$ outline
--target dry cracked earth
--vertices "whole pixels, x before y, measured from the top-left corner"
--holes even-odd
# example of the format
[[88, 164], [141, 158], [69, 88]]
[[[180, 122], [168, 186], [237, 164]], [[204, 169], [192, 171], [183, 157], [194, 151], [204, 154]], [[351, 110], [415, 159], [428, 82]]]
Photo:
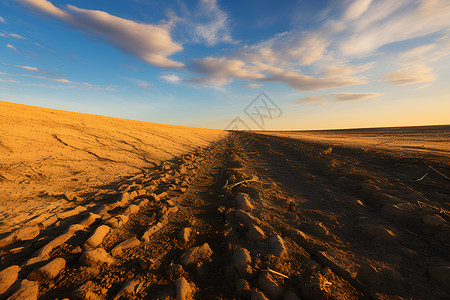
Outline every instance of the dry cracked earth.
[[[286, 299], [448, 299], [450, 294], [450, 183], [445, 174], [450, 174], [449, 154], [412, 154], [328, 145], [324, 143], [254, 133], [232, 132], [207, 145], [143, 169], [139, 173], [101, 186], [97, 192], [81, 193], [63, 210], [59, 207], [25, 220], [13, 230], [0, 235], [0, 299]], [[416, 181], [428, 170], [421, 181]]]

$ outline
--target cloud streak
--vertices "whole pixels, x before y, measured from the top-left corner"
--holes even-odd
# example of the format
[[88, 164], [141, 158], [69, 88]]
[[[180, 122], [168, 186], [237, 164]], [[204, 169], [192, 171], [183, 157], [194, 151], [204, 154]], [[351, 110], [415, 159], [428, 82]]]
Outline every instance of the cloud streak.
[[24, 69], [28, 71], [29, 71], [46, 75], [55, 76], [61, 76], [59, 75], [54, 73], [41, 70], [35, 67], [25, 66], [16, 65], [16, 67]]
[[63, 10], [53, 5], [50, 1], [44, 0], [16, 0], [36, 12], [42, 14], [51, 16], [85, 32], [93, 34], [102, 40], [106, 41], [125, 52], [135, 56], [152, 65], [164, 68], [174, 68], [183, 67], [183, 63], [169, 59], [168, 57], [177, 52], [181, 51], [184, 48], [179, 44], [173, 41], [170, 34], [170, 24], [160, 24], [156, 25], [136, 22], [115, 16], [103, 11], [84, 9], [69, 5]]
[[343, 92], [339, 93], [333, 93], [321, 95], [316, 95], [304, 97], [301, 98], [293, 104], [305, 104], [312, 103], [321, 104], [325, 104], [329, 102], [343, 102], [358, 101], [365, 100], [381, 96], [384, 94], [376, 93], [358, 93]]
[[387, 81], [395, 85], [407, 85], [427, 82], [431, 82], [437, 79], [438, 75], [432, 72], [433, 69], [420, 64], [414, 65], [406, 67], [390, 74], [383, 76], [383, 80]]
[[195, 16], [196, 21], [197, 19], [201, 21], [195, 24], [195, 32], [198, 38], [204, 41], [208, 46], [213, 46], [220, 42], [232, 42], [231, 34], [229, 27], [229, 18], [228, 14], [221, 10], [216, 0], [200, 0], [199, 4], [199, 8]]

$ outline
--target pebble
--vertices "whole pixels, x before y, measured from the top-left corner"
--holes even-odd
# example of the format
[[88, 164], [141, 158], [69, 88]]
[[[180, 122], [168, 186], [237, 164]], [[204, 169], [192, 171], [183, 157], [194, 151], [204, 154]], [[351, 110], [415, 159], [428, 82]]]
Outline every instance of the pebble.
[[283, 299], [284, 291], [284, 289], [277, 284], [267, 272], [263, 272], [258, 278], [258, 286], [264, 293], [264, 294], [268, 295], [270, 299], [276, 300], [280, 300]]
[[135, 237], [128, 239], [118, 245], [111, 250], [111, 254], [113, 257], [117, 257], [122, 255], [123, 251], [124, 250], [132, 248], [139, 246], [141, 242]]
[[213, 252], [207, 243], [206, 243], [201, 246], [191, 248], [183, 255], [181, 259], [180, 264], [184, 266], [187, 265], [201, 261], [208, 260], [209, 260]]
[[187, 243], [189, 240], [190, 236], [192, 232], [192, 229], [190, 228], [184, 228], [178, 233], [178, 237], [182, 242]]
[[133, 215], [137, 213], [140, 209], [141, 208], [137, 205], [133, 204], [129, 206], [128, 206], [124, 213], [126, 215]]
[[97, 249], [85, 251], [81, 256], [79, 262], [79, 264], [93, 267], [105, 264], [109, 266], [115, 263], [115, 260], [102, 248], [97, 248]]
[[15, 300], [32, 300], [37, 299], [39, 287], [37, 282], [33, 281], [29, 281], [25, 279], [18, 283], [14, 286], [12, 288], [14, 292], [13, 293], [8, 299]]
[[263, 231], [259, 226], [252, 224], [251, 224], [245, 236], [246, 239], [252, 241], [262, 240], [266, 238], [266, 237]]
[[62, 258], [56, 258], [39, 269], [32, 272], [27, 278], [29, 280], [35, 281], [39, 281], [51, 279], [55, 278], [65, 267], [66, 265], [66, 261]]
[[239, 193], [238, 193], [235, 198], [235, 204], [236, 208], [246, 211], [250, 211], [254, 209], [254, 208], [249, 199], [249, 197], [247, 194]]
[[128, 222], [129, 218], [128, 216], [124, 215], [120, 215], [107, 219], [109, 220], [105, 222], [105, 224], [114, 229], [120, 228], [120, 227]]
[[181, 277], [175, 281], [175, 285], [176, 297], [177, 300], [185, 300], [192, 299], [193, 293], [194, 291], [192, 286], [187, 281], [184, 277]]
[[283, 239], [278, 234], [274, 234], [268, 238], [268, 242], [271, 248], [272, 248], [272, 252], [274, 255], [278, 255], [283, 256], [287, 254], [287, 250]]
[[266, 297], [261, 291], [253, 290], [251, 294], [251, 300], [268, 300], [270, 299]]
[[0, 247], [3, 247], [7, 245], [15, 242], [28, 240], [32, 239], [37, 236], [38, 236], [40, 231], [38, 225], [33, 225], [35, 226], [25, 226], [13, 232], [4, 238], [0, 240]]
[[238, 265], [247, 264], [251, 264], [251, 257], [250, 253], [247, 249], [239, 247], [234, 249], [233, 252], [232, 258], [233, 264]]
[[235, 285], [237, 296], [241, 297], [242, 298], [249, 298], [251, 293], [251, 289], [249, 284], [246, 280], [242, 279], [239, 279], [235, 281]]
[[141, 282], [137, 279], [136, 278], [129, 280], [115, 296], [113, 299], [113, 300], [117, 300], [123, 297], [132, 297], [136, 295], [138, 291], [136, 291], [136, 290]]
[[245, 225], [249, 226], [249, 225], [253, 224], [257, 225], [261, 224], [261, 221], [249, 213], [242, 210], [236, 210], [234, 215], [237, 220]]
[[7, 291], [14, 283], [17, 279], [18, 278], [18, 274], [21, 268], [17, 265], [13, 265], [5, 269], [0, 272], [0, 295]]
[[104, 239], [111, 229], [112, 228], [106, 225], [100, 225], [94, 232], [86, 241], [83, 245], [83, 249], [86, 250], [95, 248], [102, 243]]
[[93, 224], [96, 220], [101, 218], [102, 217], [98, 214], [93, 213], [89, 213], [89, 216], [84, 219], [84, 220], [79, 223], [80, 225], [88, 227]]

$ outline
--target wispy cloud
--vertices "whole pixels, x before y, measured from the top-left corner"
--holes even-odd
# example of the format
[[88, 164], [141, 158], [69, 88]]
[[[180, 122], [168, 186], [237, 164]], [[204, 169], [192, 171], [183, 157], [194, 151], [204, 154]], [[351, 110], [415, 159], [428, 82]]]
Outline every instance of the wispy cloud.
[[246, 87], [249, 88], [256, 89], [254, 88], [259, 88], [263, 86], [263, 84], [247, 84]]
[[7, 36], [2, 33], [0, 33], [0, 37], [5, 37]]
[[173, 83], [178, 83], [182, 80], [178, 75], [174, 74], [167, 74], [165, 75], [161, 75], [160, 78], [168, 82]]
[[16, 0], [36, 12], [51, 16], [82, 30], [95, 35], [101, 39], [106, 41], [118, 48], [141, 59], [149, 64], [164, 68], [182, 67], [183, 63], [172, 60], [167, 57], [182, 50], [182, 46], [172, 40], [170, 33], [170, 24], [160, 24], [156, 25], [136, 22], [115, 16], [103, 11], [84, 9], [69, 5], [63, 10], [53, 5], [50, 1], [44, 0]]
[[6, 24], [7, 23], [3, 17], [0, 17], [0, 23], [5, 23]]
[[232, 40], [229, 25], [229, 17], [227, 13], [221, 10], [216, 0], [200, 0], [199, 4], [199, 8], [197, 12], [194, 16], [196, 24], [195, 25], [195, 31], [198, 38], [204, 41], [208, 45], [213, 46], [220, 42], [232, 42]]
[[420, 64], [408, 66], [393, 73], [383, 76], [383, 80], [387, 81], [395, 85], [405, 85], [429, 82], [433, 81], [437, 79], [437, 74], [433, 73], [433, 69]]
[[7, 35], [14, 38], [26, 40], [26, 38], [20, 35], [14, 33], [10, 33]]
[[13, 50], [17, 50], [13, 45], [9, 44], [7, 44], [6, 47], [12, 49]]
[[[384, 0], [370, 2], [369, 7], [352, 22], [345, 25], [346, 30], [343, 35], [342, 40], [338, 43], [338, 47], [343, 54], [348, 55], [367, 55], [387, 44], [424, 36], [450, 27], [450, 2], [446, 0], [434, 0], [412, 1], [400, 0], [396, 1]], [[353, 2], [356, 3], [369, 2], [365, 0]]]
[[38, 73], [46, 75], [55, 76], [62, 76], [54, 73], [41, 70], [35, 67], [25, 66], [16, 65], [16, 67], [24, 69], [29, 71]]
[[126, 77], [122, 77], [125, 79], [136, 84], [138, 87], [149, 90], [151, 89], [151, 83], [148, 82], [143, 80], [131, 78]]
[[0, 82], [10, 83], [14, 83], [16, 84], [20, 83], [19, 81], [12, 79], [6, 78], [8, 79], [0, 79]]
[[316, 95], [304, 97], [301, 98], [297, 101], [293, 103], [298, 104], [303, 104], [312, 103], [323, 104], [331, 101], [334, 102], [340, 102], [359, 101], [374, 98], [383, 95], [379, 93], [356, 93], [343, 92], [339, 93], [333, 93], [321, 95]]

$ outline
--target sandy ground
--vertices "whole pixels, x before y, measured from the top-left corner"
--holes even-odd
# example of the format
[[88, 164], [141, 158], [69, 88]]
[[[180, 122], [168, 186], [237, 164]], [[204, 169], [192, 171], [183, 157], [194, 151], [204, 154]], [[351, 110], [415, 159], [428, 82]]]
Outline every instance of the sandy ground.
[[[79, 198], [67, 201], [66, 205], [38, 213], [12, 231], [0, 233], [0, 298], [18, 299], [18, 295], [26, 295], [26, 299], [227, 299], [405, 299], [448, 299], [450, 282], [450, 185], [449, 181], [450, 163], [444, 147], [426, 151], [428, 135], [419, 132], [430, 128], [404, 128], [411, 138], [411, 143], [425, 145], [420, 149], [411, 147], [400, 152], [398, 146], [366, 147], [379, 142], [376, 133], [358, 134], [358, 146], [342, 143], [342, 132], [334, 140], [329, 132], [325, 141], [321, 135], [298, 138], [298, 133], [262, 133], [236, 132], [218, 137], [217, 132], [207, 131], [190, 138], [192, 144], [182, 143], [173, 138], [166, 144], [173, 152], [161, 154], [157, 165], [143, 161], [139, 172], [133, 171], [107, 184], [92, 187], [77, 183]], [[117, 148], [103, 153], [103, 147], [93, 147], [88, 150], [100, 157], [120, 160]], [[433, 128], [433, 144], [447, 142], [448, 127]], [[113, 122], [129, 122], [139, 127], [141, 123], [98, 117], [91, 118]], [[95, 167], [82, 176], [101, 176]], [[143, 123], [163, 131], [169, 127]], [[75, 142], [79, 136], [75, 134], [65, 140]], [[192, 129], [173, 127], [181, 133]], [[44, 206], [49, 206], [56, 201], [45, 201]], [[99, 163], [90, 156], [92, 164]]]
[[286, 137], [310, 141], [327, 143], [331, 145], [336, 145], [366, 149], [376, 149], [395, 150], [399, 152], [421, 153], [441, 155], [450, 155], [450, 125], [442, 125], [440, 126], [402, 127], [390, 128], [351, 129], [343, 130], [302, 131], [271, 131], [262, 133], [283, 137]]
[[61, 111], [5, 102], [0, 102], [0, 180], [1, 200], [0, 217], [6, 225], [18, 223], [34, 215], [29, 215], [30, 206], [44, 212], [49, 202], [53, 205], [65, 205], [61, 199], [82, 201], [85, 194], [92, 191], [97, 192], [99, 187], [109, 184], [131, 174], [140, 173], [145, 168], [157, 165], [164, 161], [188, 152], [198, 147], [202, 147], [217, 139], [223, 133], [217, 130], [213, 130], [166, 125]]

